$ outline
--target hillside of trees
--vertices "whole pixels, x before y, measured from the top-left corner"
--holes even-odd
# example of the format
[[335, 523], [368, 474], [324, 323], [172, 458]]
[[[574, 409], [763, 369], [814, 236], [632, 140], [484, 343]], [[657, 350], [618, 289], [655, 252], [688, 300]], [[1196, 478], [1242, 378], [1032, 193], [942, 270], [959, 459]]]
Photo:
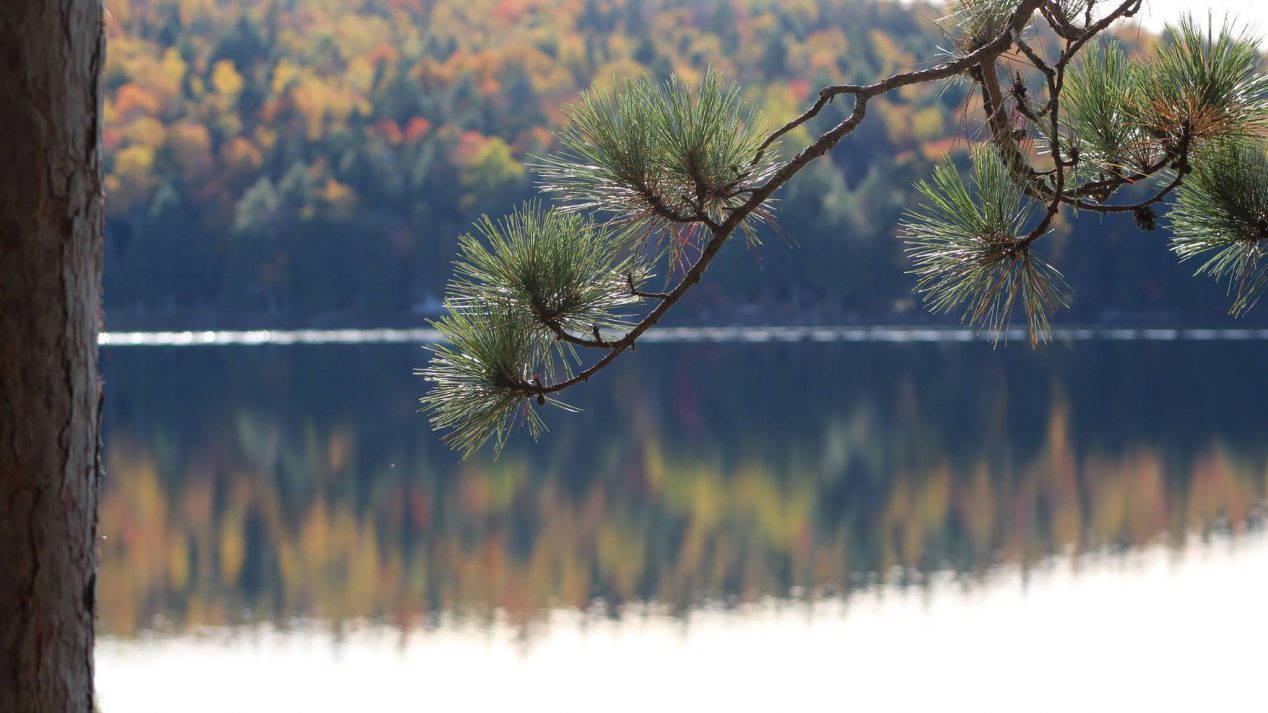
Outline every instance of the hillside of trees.
[[[934, 61], [942, 55], [936, 8], [857, 0], [110, 0], [105, 127], [107, 210], [105, 294], [108, 328], [419, 324], [438, 309], [458, 237], [482, 212], [498, 216], [534, 193], [530, 157], [552, 151], [562, 106], [591, 84], [637, 73], [693, 78], [712, 65], [740, 84], [775, 126], [810, 104], [823, 84], [867, 81]], [[777, 204], [780, 229], [754, 251], [735, 246], [722, 257], [699, 292], [682, 305], [678, 319], [717, 323], [955, 321], [922, 312], [895, 229], [913, 194], [910, 184], [943, 158], [963, 159], [979, 130], [966, 85], [915, 86], [873, 104], [865, 125], [791, 184]], [[1044, 246], [1076, 290], [1072, 309], [1058, 321], [1232, 324], [1222, 286], [1190, 276], [1196, 265], [1179, 265], [1166, 248], [1166, 229], [1141, 234], [1129, 220], [1087, 216], [1059, 226]], [[784, 148], [792, 151], [849, 108], [841, 101], [816, 124], [792, 133]], [[1148, 52], [1155, 39], [1133, 27], [1118, 34], [1132, 53]]]

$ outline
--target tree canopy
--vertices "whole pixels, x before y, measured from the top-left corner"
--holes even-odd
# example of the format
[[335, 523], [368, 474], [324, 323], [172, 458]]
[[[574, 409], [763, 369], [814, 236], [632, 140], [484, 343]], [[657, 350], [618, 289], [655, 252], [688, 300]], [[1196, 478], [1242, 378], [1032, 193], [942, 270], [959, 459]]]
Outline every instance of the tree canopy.
[[[936, 23], [940, 8], [863, 0], [695, 2], [691, 0], [492, 0], [206, 3], [199, 0], [122, 0], [111, 3], [103, 119], [108, 194], [105, 287], [107, 322], [117, 329], [416, 324], [439, 308], [459, 235], [480, 218], [530, 199], [539, 187], [526, 165], [561, 148], [562, 106], [591, 85], [614, 87], [621, 77], [648, 77], [656, 84], [676, 75], [689, 87], [710, 67], [743, 89], [742, 98], [770, 121], [791, 117], [816, 99], [816, 88], [842, 81], [862, 83], [938, 59], [947, 42]], [[865, 122], [832, 153], [810, 165], [778, 195], [779, 227], [801, 247], [760, 226], [764, 249], [724, 251], [712, 265], [708, 285], [666, 317], [677, 322], [908, 322], [925, 319], [910, 291], [909, 263], [895, 234], [905, 208], [919, 198], [912, 185], [947, 158], [963, 168], [982, 129], [981, 113], [968, 81], [910, 85], [871, 100]], [[1085, 323], [1130, 317], [1157, 323], [1217, 315], [1223, 290], [1189, 280], [1190, 266], [1177, 266], [1160, 241], [1142, 245], [1130, 222], [1057, 215], [1045, 249], [1080, 290], [1071, 296], [1069, 318]], [[836, 101], [785, 137], [777, 152], [802, 146], [846, 116], [848, 102]], [[1130, 62], [1149, 58], [1162, 46], [1154, 35], [1124, 26], [1115, 37]], [[1052, 34], [1039, 34], [1032, 43], [1046, 51], [1057, 48]], [[1080, 260], [1061, 259], [1076, 248]]]

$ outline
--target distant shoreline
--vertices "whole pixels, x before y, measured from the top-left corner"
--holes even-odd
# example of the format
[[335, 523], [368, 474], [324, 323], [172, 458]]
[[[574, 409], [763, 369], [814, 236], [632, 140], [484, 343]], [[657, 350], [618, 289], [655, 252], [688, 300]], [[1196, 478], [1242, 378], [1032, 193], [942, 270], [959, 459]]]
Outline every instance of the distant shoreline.
[[[876, 325], [872, 326], [765, 326], [665, 327], [651, 330], [640, 339], [645, 343], [668, 342], [693, 343], [778, 343], [811, 342], [830, 343], [993, 342], [994, 334], [966, 328], [915, 326]], [[374, 344], [433, 343], [440, 341], [439, 331], [431, 329], [381, 329], [219, 330], [181, 331], [135, 331], [103, 332], [99, 337], [99, 345], [105, 347], [158, 346], [238, 346], [316, 344]], [[1268, 328], [1200, 328], [1072, 326], [1053, 328], [1053, 341], [1251, 341], [1268, 340]], [[1025, 329], [1013, 328], [1002, 334], [1000, 342], [1027, 342]]]

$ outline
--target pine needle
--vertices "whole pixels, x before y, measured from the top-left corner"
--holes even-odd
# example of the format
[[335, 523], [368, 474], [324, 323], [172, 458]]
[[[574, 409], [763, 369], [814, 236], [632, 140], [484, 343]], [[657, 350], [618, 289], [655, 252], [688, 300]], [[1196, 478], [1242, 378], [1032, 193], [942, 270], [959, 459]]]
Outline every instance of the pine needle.
[[972, 155], [971, 181], [967, 184], [950, 162], [937, 166], [930, 182], [921, 181], [915, 186], [925, 199], [900, 226], [900, 235], [907, 243], [917, 281], [917, 292], [922, 294], [929, 309], [935, 313], [963, 309], [963, 320], [971, 325], [991, 331], [998, 340], [1006, 330], [1019, 295], [1025, 311], [1032, 346], [1051, 336], [1047, 313], [1066, 304], [1067, 285], [1061, 275], [1021, 237], [1033, 210], [1025, 198], [1024, 189], [1012, 178], [997, 148], [979, 147]]
[[1227, 280], [1229, 293], [1234, 297], [1229, 313], [1237, 317], [1255, 305], [1268, 285], [1268, 260], [1264, 260], [1268, 238], [1268, 162], [1263, 147], [1256, 142], [1229, 142], [1198, 154], [1193, 162], [1193, 170], [1177, 193], [1177, 201], [1169, 216], [1173, 233], [1171, 248], [1182, 261], [1215, 251], [1195, 272], [1219, 280]]

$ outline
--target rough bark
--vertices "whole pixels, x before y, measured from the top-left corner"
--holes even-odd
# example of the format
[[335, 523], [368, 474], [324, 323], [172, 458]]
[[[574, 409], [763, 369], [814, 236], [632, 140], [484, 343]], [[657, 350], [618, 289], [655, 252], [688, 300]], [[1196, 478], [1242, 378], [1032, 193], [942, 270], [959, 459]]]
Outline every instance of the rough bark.
[[100, 75], [105, 52], [101, 0], [0, 0], [0, 711], [19, 713], [53, 711], [91, 712], [93, 705], [93, 662], [100, 399], [96, 341], [100, 322], [100, 277], [102, 258], [102, 200], [100, 133]]

